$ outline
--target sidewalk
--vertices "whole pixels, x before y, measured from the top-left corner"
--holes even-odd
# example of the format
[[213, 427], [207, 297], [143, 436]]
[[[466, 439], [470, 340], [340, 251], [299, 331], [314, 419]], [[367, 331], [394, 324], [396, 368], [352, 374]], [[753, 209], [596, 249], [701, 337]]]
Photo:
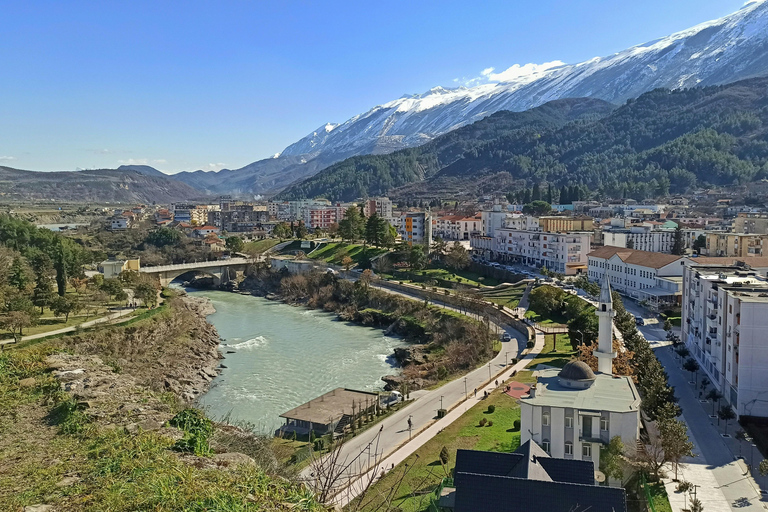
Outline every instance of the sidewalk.
[[[718, 428], [716, 419], [711, 419], [712, 407], [711, 402], [700, 403], [699, 388], [694, 389], [694, 384], [689, 383], [691, 375], [680, 368], [679, 360], [670, 345], [660, 344], [655, 350], [656, 355], [669, 375], [669, 384], [674, 387], [683, 413], [682, 418], [688, 426], [689, 437], [694, 444], [695, 458], [686, 460], [680, 469], [679, 479], [688, 481], [697, 486], [697, 496], [702, 502], [707, 512], [748, 511], [763, 510], [767, 508], [757, 483], [749, 476], [745, 463], [736, 459], [728, 443], [739, 443], [734, 439], [723, 438], [724, 425]], [[674, 511], [681, 511], [685, 505], [685, 496], [675, 492], [676, 483], [670, 480], [675, 474], [669, 470], [665, 485]], [[731, 421], [728, 427], [728, 434], [733, 435], [738, 427], [735, 421]]]
[[[490, 380], [487, 385], [477, 390], [477, 396], [470, 392], [468, 398], [459, 400], [445, 417], [434, 421], [413, 434], [413, 439], [404, 443], [399, 447], [376, 461], [376, 466], [355, 479], [335, 497], [334, 504], [340, 507], [344, 507], [357, 497], [371, 482], [381, 476], [385, 468], [390, 468], [401, 463], [439, 433], [446, 427], [455, 421], [472, 407], [481, 401], [486, 391], [489, 393], [498, 387]], [[539, 353], [544, 348], [544, 334], [537, 333], [535, 345], [526, 355], [515, 364], [507, 368], [501, 373], [494, 376], [499, 382], [504, 382], [512, 377], [513, 373], [523, 370]], [[411, 408], [417, 405], [412, 403]]]
[[[103, 323], [109, 322], [115, 319], [126, 316], [134, 312], [135, 310], [131, 308], [125, 308], [117, 312], [73, 326], [63, 328], [56, 330], [39, 333], [22, 337], [20, 341], [26, 341], [44, 338], [51, 336], [72, 332], [78, 329], [86, 328]], [[7, 345], [14, 344], [15, 340], [11, 338], [11, 339], [0, 340], [0, 345]]]

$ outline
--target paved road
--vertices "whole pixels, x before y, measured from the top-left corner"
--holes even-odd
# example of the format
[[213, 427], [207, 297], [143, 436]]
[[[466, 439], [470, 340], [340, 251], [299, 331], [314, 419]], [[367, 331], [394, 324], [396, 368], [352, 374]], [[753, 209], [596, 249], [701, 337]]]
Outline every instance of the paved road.
[[[510, 328], [504, 330], [511, 335], [511, 341], [503, 343], [501, 351], [493, 360], [463, 377], [450, 382], [437, 389], [429, 391], [415, 399], [413, 403], [384, 420], [372, 428], [353, 438], [344, 445], [339, 460], [340, 465], [352, 464], [345, 472], [346, 483], [357, 478], [379, 464], [402, 445], [431, 425], [436, 419], [438, 409], [442, 407], [449, 410], [461, 404], [468, 395], [474, 397], [474, 390], [478, 388], [478, 396], [482, 396], [482, 390], [490, 381], [494, 381], [506, 367], [506, 361], [517, 357], [518, 350], [522, 351], [527, 340], [526, 336]], [[311, 464], [301, 475], [309, 481], [313, 478], [313, 468]], [[386, 289], [383, 290], [419, 300], [424, 300], [417, 296]], [[425, 437], [418, 436], [425, 443], [431, 435], [425, 433]], [[366, 454], [353, 463], [353, 459], [362, 452]], [[410, 417], [413, 426], [409, 432], [408, 423]], [[368, 447], [372, 442], [376, 442], [376, 446]]]
[[[21, 341], [33, 340], [66, 333], [104, 323], [129, 315], [135, 311], [129, 307], [105, 316], [73, 326], [67, 327], [52, 331], [49, 331], [21, 337]], [[15, 343], [13, 339], [8, 339], [4, 340], [0, 340], [0, 345], [11, 344]]]
[[[625, 306], [629, 312], [644, 318], [647, 325], [637, 327], [654, 349], [657, 357], [668, 373], [670, 385], [674, 387], [683, 413], [682, 418], [688, 427], [690, 440], [695, 444], [694, 452], [698, 457], [685, 460], [678, 477], [697, 485], [697, 496], [702, 502], [706, 512], [753, 511], [766, 509], [759, 487], [747, 474], [747, 469], [742, 461], [736, 461], [733, 453], [710, 416], [712, 403], [702, 404], [699, 400], [699, 390], [689, 383], [692, 374], [682, 370], [677, 356], [673, 353], [661, 323], [631, 300], [625, 300]], [[683, 494], [675, 492], [676, 483], [667, 478], [665, 483], [673, 510], [679, 512], [686, 506], [687, 499]], [[730, 431], [736, 429], [732, 424]], [[675, 475], [670, 471], [670, 477]]]

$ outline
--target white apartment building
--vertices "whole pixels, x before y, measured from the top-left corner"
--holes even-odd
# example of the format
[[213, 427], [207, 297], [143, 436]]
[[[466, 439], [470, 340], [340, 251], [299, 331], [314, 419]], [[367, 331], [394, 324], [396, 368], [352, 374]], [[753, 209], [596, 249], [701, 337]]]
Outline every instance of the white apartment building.
[[683, 279], [683, 296], [682, 323], [683, 339], [693, 356], [738, 415], [767, 417], [768, 413], [768, 401], [765, 394], [768, 389], [768, 345], [765, 340], [768, 329], [768, 281], [764, 276], [747, 266], [711, 266], [692, 266], [685, 269]]
[[601, 282], [607, 274], [612, 287], [618, 291], [638, 300], [648, 300], [652, 302], [675, 302], [682, 292], [682, 282], [683, 268], [688, 262], [688, 257], [609, 246], [605, 246], [588, 253], [588, 277], [595, 282]]
[[[479, 235], [471, 237], [471, 248], [473, 252], [488, 259], [519, 263], [536, 268], [546, 267], [552, 271], [570, 275], [586, 272], [592, 234], [584, 232], [554, 233], [539, 231], [528, 231], [506, 228], [496, 229], [495, 236], [487, 236]], [[517, 217], [514, 221], [524, 222]]]
[[640, 397], [631, 377], [612, 375], [612, 362], [616, 355], [613, 351], [612, 321], [615, 314], [613, 309], [610, 286], [607, 279], [602, 284], [599, 304], [596, 313], [599, 318], [598, 346], [594, 353], [598, 360], [598, 373], [594, 372], [587, 364], [581, 361], [570, 361], [562, 370], [554, 369], [542, 370], [529, 395], [521, 397], [521, 443], [533, 440], [553, 457], [592, 461], [598, 462], [600, 458], [600, 448], [618, 435], [629, 450], [638, 444], [640, 421]]
[[470, 240], [471, 236], [481, 234], [482, 217], [478, 215], [473, 217], [455, 216], [442, 216], [433, 219], [433, 237], [438, 236], [445, 240]]
[[429, 212], [406, 212], [401, 215], [398, 232], [404, 241], [413, 244], [422, 244], [428, 247], [432, 245], [432, 220]]
[[612, 246], [626, 248], [630, 247], [634, 249], [650, 252], [654, 252], [671, 253], [672, 249], [674, 245], [675, 231], [668, 229], [655, 230], [650, 226], [635, 226], [625, 229], [612, 229], [603, 231], [603, 242], [605, 246]]

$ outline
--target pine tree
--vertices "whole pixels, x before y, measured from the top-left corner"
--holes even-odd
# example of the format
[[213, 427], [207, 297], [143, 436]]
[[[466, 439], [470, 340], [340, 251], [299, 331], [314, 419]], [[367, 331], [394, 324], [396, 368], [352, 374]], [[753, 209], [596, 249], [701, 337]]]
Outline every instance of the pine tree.
[[533, 188], [531, 198], [532, 201], [541, 200], [541, 193], [540, 188], [538, 183], [536, 183]]
[[679, 224], [675, 230], [674, 237], [674, 241], [671, 253], [675, 255], [683, 255], [685, 251], [685, 245], [682, 230]]
[[547, 194], [547, 202], [551, 204], [553, 203], [553, 196], [551, 183], [548, 183]]

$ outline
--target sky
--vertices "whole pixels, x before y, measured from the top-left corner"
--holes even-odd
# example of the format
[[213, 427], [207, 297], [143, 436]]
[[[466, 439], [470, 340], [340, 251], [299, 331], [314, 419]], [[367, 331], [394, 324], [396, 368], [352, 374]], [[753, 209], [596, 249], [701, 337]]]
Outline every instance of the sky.
[[42, 171], [116, 167], [122, 164], [147, 164], [166, 172], [238, 168], [272, 155], [326, 123], [341, 122], [376, 105], [440, 85], [448, 87], [499, 80], [508, 75], [552, 61], [574, 63], [615, 52], [735, 12], [745, 0], [596, 0], [372, 1], [350, 0], [164, 1], [0, 0], [3, 31], [0, 41], [0, 165]]

